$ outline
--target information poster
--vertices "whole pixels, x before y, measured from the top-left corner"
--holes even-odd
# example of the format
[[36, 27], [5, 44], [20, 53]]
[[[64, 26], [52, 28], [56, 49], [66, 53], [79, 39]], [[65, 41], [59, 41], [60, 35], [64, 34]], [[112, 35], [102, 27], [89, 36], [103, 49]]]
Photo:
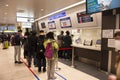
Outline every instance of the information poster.
[[87, 13], [91, 13], [98, 12], [106, 10], [120, 7], [120, 0], [88, 0], [86, 1]]
[[110, 47], [114, 48], [115, 46], [115, 39], [108, 39], [108, 47]]
[[103, 30], [102, 35], [103, 38], [113, 38], [113, 30]]
[[49, 29], [56, 29], [55, 21], [50, 21], [52, 22], [48, 22], [48, 25]]
[[71, 21], [70, 17], [68, 17], [66, 18], [60, 19], [61, 28], [67, 28], [72, 27]]
[[120, 50], [120, 40], [115, 40], [115, 49]]

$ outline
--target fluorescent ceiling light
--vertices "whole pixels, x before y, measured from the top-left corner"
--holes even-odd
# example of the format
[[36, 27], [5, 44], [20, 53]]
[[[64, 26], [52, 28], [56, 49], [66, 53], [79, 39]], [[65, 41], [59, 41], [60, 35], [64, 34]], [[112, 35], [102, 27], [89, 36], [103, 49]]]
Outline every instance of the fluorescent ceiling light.
[[82, 4], [86, 2], [85, 0], [84, 0], [82, 1], [81, 1], [72, 5], [69, 6], [59, 10], [49, 14], [39, 18], [34, 21], [37, 21], [44, 18], [52, 15], [60, 12], [68, 9]]
[[41, 11], [44, 11], [44, 9], [41, 9]]

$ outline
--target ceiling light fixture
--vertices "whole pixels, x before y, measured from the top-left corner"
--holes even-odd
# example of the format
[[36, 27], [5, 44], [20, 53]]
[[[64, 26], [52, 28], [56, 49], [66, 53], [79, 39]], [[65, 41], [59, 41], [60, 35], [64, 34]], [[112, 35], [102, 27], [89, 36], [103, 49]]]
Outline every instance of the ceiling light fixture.
[[8, 7], [10, 5], [7, 4], [4, 6]]
[[3, 13], [6, 15], [7, 15], [7, 12]]
[[44, 11], [44, 9], [41, 9], [41, 11]]

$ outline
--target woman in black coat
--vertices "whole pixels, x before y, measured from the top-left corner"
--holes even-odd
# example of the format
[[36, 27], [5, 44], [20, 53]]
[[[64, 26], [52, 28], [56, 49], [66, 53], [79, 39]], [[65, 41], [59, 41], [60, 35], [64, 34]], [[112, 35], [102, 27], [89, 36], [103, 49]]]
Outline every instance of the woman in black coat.
[[44, 42], [45, 37], [44, 33], [45, 32], [41, 30], [40, 33], [39, 37], [38, 35], [37, 44], [37, 57], [38, 61], [37, 59], [38, 63], [38, 72], [41, 72], [41, 68], [43, 65], [43, 72], [47, 71], [46, 70], [46, 60], [44, 55], [45, 49], [43, 44]]

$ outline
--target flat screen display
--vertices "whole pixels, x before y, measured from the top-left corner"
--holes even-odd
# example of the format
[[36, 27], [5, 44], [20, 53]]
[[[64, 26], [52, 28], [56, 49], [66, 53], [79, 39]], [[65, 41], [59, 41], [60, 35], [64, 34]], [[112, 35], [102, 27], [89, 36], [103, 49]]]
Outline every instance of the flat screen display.
[[7, 30], [7, 26], [0, 26], [0, 31], [2, 31]]
[[50, 21], [52, 22], [48, 22], [48, 25], [49, 29], [56, 29], [55, 21]]
[[45, 22], [42, 22], [41, 24], [41, 28], [46, 28]]
[[12, 31], [16, 31], [16, 27], [11, 25], [12, 26], [8, 26], [8, 30]]
[[60, 22], [61, 28], [67, 28], [72, 27], [71, 21], [70, 17], [65, 18], [61, 19], [60, 18]]
[[111, 9], [118, 8], [120, 7], [120, 0], [86, 0], [86, 8], [87, 12], [86, 10], [87, 14], [89, 14], [94, 13], [107, 10]]
[[31, 28], [32, 27], [32, 23], [30, 22], [23, 22], [22, 24], [22, 28]]
[[93, 17], [89, 14], [86, 14], [86, 11], [84, 12], [77, 13], [78, 24], [79, 23], [83, 23], [92, 22], [93, 21]]

